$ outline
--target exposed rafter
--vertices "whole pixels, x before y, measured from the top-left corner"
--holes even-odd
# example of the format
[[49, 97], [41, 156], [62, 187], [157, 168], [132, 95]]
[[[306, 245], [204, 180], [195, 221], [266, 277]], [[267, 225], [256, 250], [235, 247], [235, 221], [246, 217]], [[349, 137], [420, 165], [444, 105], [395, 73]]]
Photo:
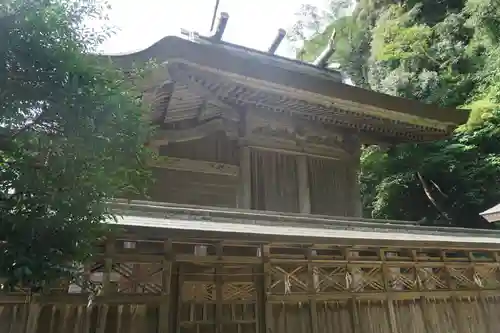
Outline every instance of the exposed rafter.
[[193, 79], [186, 73], [178, 69], [173, 65], [168, 66], [168, 71], [171, 79], [176, 82], [188, 86], [188, 89], [203, 98], [207, 101], [215, 105], [221, 109], [223, 117], [235, 121], [239, 121], [240, 116], [237, 110], [236, 105], [230, 105], [223, 101], [197, 81]]
[[169, 73], [172, 73], [176, 80], [196, 90], [195, 94], [200, 94], [216, 103], [232, 109], [245, 107], [265, 109], [271, 112], [293, 114], [302, 117], [307, 121], [320, 122], [329, 126], [341, 127], [370, 135], [383, 137], [387, 139], [394, 138], [396, 142], [419, 141], [427, 141], [437, 139], [447, 135], [450, 129], [441, 123], [432, 121], [414, 119], [416, 123], [386, 117], [382, 111], [376, 110], [368, 115], [365, 109], [343, 108], [334, 103], [328, 103], [323, 100], [312, 102], [281, 90], [275, 87], [261, 86], [247, 78], [236, 77], [230, 74], [220, 72], [179, 61], [169, 62]]

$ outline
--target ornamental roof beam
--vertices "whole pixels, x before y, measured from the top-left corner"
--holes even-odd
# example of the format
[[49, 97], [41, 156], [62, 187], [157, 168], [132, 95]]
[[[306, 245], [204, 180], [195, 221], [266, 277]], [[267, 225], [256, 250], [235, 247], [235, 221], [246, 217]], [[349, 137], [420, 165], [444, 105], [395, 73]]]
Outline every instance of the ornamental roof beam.
[[199, 119], [206, 120], [222, 113], [225, 118], [238, 121], [241, 109], [258, 108], [273, 112], [285, 112], [303, 117], [307, 120], [340, 127], [359, 133], [361, 137], [368, 137], [369, 141], [396, 142], [414, 142], [431, 141], [449, 136], [457, 126], [468, 121], [468, 111], [430, 105], [417, 101], [383, 94], [342, 83], [341, 73], [323, 67], [333, 46], [331, 42], [325, 56], [318, 60], [316, 65], [286, 58], [221, 41], [215, 41], [210, 37], [192, 37], [191, 41], [176, 37], [166, 37], [145, 50], [131, 54], [112, 57], [116, 64], [126, 70], [136, 63], [154, 59], [163, 66], [149, 84], [154, 86], [165, 80], [165, 75], [176, 84], [168, 113], [172, 121], [196, 118], [202, 98], [207, 100], [210, 111]]
[[226, 28], [229, 17], [228, 13], [224, 12], [220, 13], [220, 17], [214, 34], [211, 38], [212, 40], [217, 41], [221, 41]]
[[183, 129], [160, 129], [155, 132], [155, 137], [149, 143], [151, 146], [156, 147], [166, 145], [171, 142], [179, 142], [190, 141], [203, 138], [213, 133], [220, 131], [225, 132], [228, 137], [236, 138], [238, 135], [238, 123], [219, 117], [201, 123], [189, 128]]
[[269, 54], [274, 54], [280, 45], [282, 41], [286, 35], [286, 31], [284, 29], [280, 29], [279, 28], [278, 33], [270, 47], [268, 51]]
[[274, 112], [298, 116], [306, 120], [336, 126], [343, 128], [362, 132], [375, 137], [396, 138], [398, 142], [407, 141], [423, 141], [432, 140], [448, 135], [450, 124], [444, 124], [435, 120], [428, 120], [410, 116], [401, 115], [400, 119], [393, 119], [382, 110], [372, 110], [340, 101], [334, 100], [313, 95], [289, 87], [273, 85], [266, 82], [257, 82], [248, 78], [203, 67], [180, 60], [173, 60], [167, 64], [171, 79], [179, 82], [198, 95], [216, 103], [228, 105], [224, 110], [230, 113], [226, 118], [237, 120], [237, 110], [247, 108], [267, 110], [270, 118]]
[[335, 46], [334, 41], [335, 43], [336, 30], [334, 29], [330, 37], [326, 47], [323, 51], [313, 63], [316, 66], [321, 68], [325, 68], [327, 65], [329, 60], [332, 56], [335, 51]]

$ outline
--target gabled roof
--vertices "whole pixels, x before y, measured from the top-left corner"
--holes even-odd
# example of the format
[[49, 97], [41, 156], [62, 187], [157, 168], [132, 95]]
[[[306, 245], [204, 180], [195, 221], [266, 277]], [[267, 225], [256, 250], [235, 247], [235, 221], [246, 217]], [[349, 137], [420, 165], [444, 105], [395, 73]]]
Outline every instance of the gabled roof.
[[[108, 55], [125, 67], [135, 62], [143, 62], [155, 59], [160, 62], [176, 59], [182, 59], [202, 65], [218, 68], [222, 67], [238, 72], [242, 71], [251, 76], [252, 70], [258, 70], [252, 74], [262, 75], [263, 80], [275, 81], [286, 80], [296, 74], [303, 74], [321, 79], [342, 82], [342, 74], [338, 71], [328, 68], [319, 68], [310, 63], [283, 57], [223, 41], [214, 42], [209, 38], [198, 36], [192, 39], [175, 36], [167, 36], [145, 49], [130, 53]], [[275, 72], [267, 73], [260, 68], [260, 66], [276, 68]]]
[[[342, 83], [341, 72], [325, 68], [321, 68], [305, 62], [289, 59], [224, 42], [213, 42], [207, 38], [200, 38], [192, 40], [170, 36], [164, 38], [146, 49], [138, 52], [109, 57], [124, 69], [135, 63], [145, 62], [154, 59], [168, 68], [168, 72], [177, 76], [173, 81], [182, 80], [177, 88], [184, 91], [170, 92], [171, 96], [162, 96], [166, 99], [172, 100], [179, 99], [185, 104], [195, 100], [188, 93], [198, 94], [192, 89], [193, 85], [232, 105], [246, 105], [278, 112], [286, 112], [315, 121], [330, 125], [353, 129], [370, 135], [378, 141], [425, 141], [434, 140], [450, 135], [456, 126], [466, 122], [468, 118], [468, 111], [449, 108], [443, 108], [411, 100], [383, 94]], [[199, 100], [185, 107], [192, 110], [197, 108]], [[159, 85], [169, 78], [165, 77], [162, 82], [153, 83]], [[176, 111], [171, 107], [171, 114]]]

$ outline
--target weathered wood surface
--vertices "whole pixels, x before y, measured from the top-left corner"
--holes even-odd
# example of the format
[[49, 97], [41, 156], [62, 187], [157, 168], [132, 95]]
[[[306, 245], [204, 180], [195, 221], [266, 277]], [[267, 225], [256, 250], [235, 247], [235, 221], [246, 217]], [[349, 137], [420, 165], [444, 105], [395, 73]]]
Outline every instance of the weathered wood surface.
[[170, 170], [174, 170], [192, 172], [206, 174], [211, 174], [236, 177], [239, 172], [239, 167], [232, 165], [223, 163], [194, 160], [171, 157], [168, 158], [160, 158], [150, 163], [150, 166], [158, 168], [162, 168]]
[[[215, 104], [221, 109], [232, 110], [234, 105], [246, 105], [280, 113], [297, 114], [316, 121], [324, 122], [381, 136], [381, 140], [392, 138], [419, 140], [426, 138], [436, 139], [450, 134], [456, 122], [463, 122], [466, 117], [461, 115], [455, 110], [427, 110], [432, 106], [418, 106], [419, 114], [405, 114], [414, 101], [400, 100], [390, 108], [380, 107], [390, 101], [394, 102], [394, 98], [356, 88], [340, 83], [333, 83], [337, 86], [326, 94], [317, 92], [333, 81], [327, 80], [313, 89], [295, 89], [290, 86], [299, 83], [309, 87], [314, 77], [308, 76], [306, 80], [301, 79], [283, 85], [257, 79], [250, 77], [258, 73], [263, 73], [261, 68], [250, 71], [251, 76], [234, 74], [234, 72], [224, 72], [216, 68], [178, 59], [172, 59], [164, 67], [168, 69], [168, 74], [158, 82], [164, 82], [166, 77], [180, 86], [174, 93], [166, 120], [172, 122], [188, 113], [196, 117], [196, 111], [203, 103], [196, 103], [200, 98]], [[332, 98], [329, 93], [343, 91], [339, 96]], [[180, 110], [172, 103], [175, 99], [179, 100]], [[182, 95], [188, 86], [189, 95]], [[365, 96], [362, 101], [358, 99], [361, 95]], [[353, 96], [359, 101], [354, 103]], [[297, 75], [303, 76], [304, 72]], [[289, 72], [287, 74], [298, 74]]]
[[461, 228], [422, 226], [415, 222], [365, 219], [348, 217], [336, 217], [298, 213], [286, 213], [170, 204], [158, 202], [132, 201], [118, 201], [110, 205], [118, 215], [122, 215], [118, 222], [131, 233], [139, 233], [143, 238], [160, 239], [177, 235], [184, 237], [207, 237], [230, 240], [243, 243], [251, 243], [266, 241], [301, 244], [314, 244], [321, 247], [344, 246], [355, 244], [359, 246], [403, 246], [423, 248], [436, 248], [445, 247], [459, 249], [474, 249], [479, 250], [500, 248], [500, 230], [474, 230]]
[[[446, 249], [364, 248], [344, 248], [318, 249], [290, 244], [243, 244], [203, 240], [175, 239], [159, 242], [119, 237], [106, 246], [106, 251], [89, 267], [88, 280], [104, 290], [89, 303], [88, 293], [82, 292], [72, 294], [53, 291], [43, 295], [0, 294], [0, 333], [54, 333], [183, 332], [302, 333], [344, 332], [349, 333], [495, 333], [500, 324], [500, 265], [498, 250], [476, 251]], [[154, 253], [161, 253], [157, 259]]]
[[[234, 106], [240, 119], [232, 130], [238, 132], [236, 136], [228, 135], [224, 118], [215, 117], [211, 120], [190, 122], [181, 120], [173, 126], [158, 130], [159, 140], [150, 142], [150, 146], [158, 151], [160, 158], [152, 164], [155, 181], [148, 193], [151, 199], [155, 201], [275, 211], [343, 216], [356, 216], [355, 209], [359, 204], [356, 172], [359, 161], [357, 152], [360, 145], [356, 135], [335, 127], [323, 125], [285, 114], [277, 114]], [[185, 141], [178, 138], [197, 127], [206, 125], [212, 122], [222, 125], [218, 127], [207, 126], [208, 130], [199, 135], [189, 135]]]

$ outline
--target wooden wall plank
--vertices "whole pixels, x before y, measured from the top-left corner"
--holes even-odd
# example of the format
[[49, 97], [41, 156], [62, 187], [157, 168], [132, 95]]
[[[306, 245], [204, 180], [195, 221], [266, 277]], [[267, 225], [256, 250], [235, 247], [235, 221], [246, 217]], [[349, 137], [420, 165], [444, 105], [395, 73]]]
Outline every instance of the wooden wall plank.
[[252, 200], [251, 177], [251, 170], [250, 151], [250, 147], [244, 146], [240, 148], [240, 155], [239, 178], [239, 189], [237, 201], [237, 207], [244, 209], [250, 209]]
[[[450, 299], [455, 319], [456, 326], [458, 333], [467, 333], [464, 327], [463, 318], [461, 317], [460, 310], [456, 295], [450, 295]], [[456, 289], [456, 284], [452, 277], [452, 274], [448, 265], [444, 265], [446, 283], [449, 289]], [[447, 262], [448, 258], [445, 251], [441, 249], [440, 254], [440, 258], [443, 262]]]
[[109, 307], [108, 305], [102, 305], [99, 307], [98, 318], [96, 333], [106, 333], [107, 317], [108, 317]]
[[352, 326], [352, 332], [355, 333], [362, 333], [361, 329], [359, 313], [358, 301], [354, 297], [349, 301], [350, 305], [350, 307]]
[[308, 157], [304, 155], [299, 155], [297, 158], [298, 187], [299, 201], [299, 209], [300, 213], [310, 214], [311, 210], [309, 177], [308, 164]]
[[284, 212], [299, 213], [299, 200], [297, 176], [297, 156], [273, 152], [252, 149], [250, 158], [252, 167], [251, 171], [252, 175], [251, 179], [252, 183], [252, 209]]
[[181, 158], [171, 157], [161, 157], [157, 160], [149, 162], [149, 166], [160, 168], [172, 170], [186, 171], [199, 173], [219, 175], [237, 177], [239, 173], [239, 167], [234, 165], [216, 162], [205, 161], [199, 160], [194, 160]]
[[40, 305], [35, 303], [31, 303], [29, 306], [29, 312], [27, 320], [26, 331], [26, 333], [35, 333], [37, 329], [38, 320], [40, 315], [41, 307]]
[[[448, 249], [429, 251], [420, 249], [412, 251], [410, 249], [380, 248], [318, 248], [312, 245], [282, 244], [281, 243], [240, 245], [241, 261], [226, 260], [228, 255], [237, 256], [238, 244], [222, 240], [177, 239], [155, 244], [158, 246], [145, 246], [139, 242], [134, 250], [117, 246], [115, 250], [123, 255], [119, 262], [127, 262], [126, 252], [157, 253], [160, 256], [161, 266], [156, 256], [154, 267], [164, 267], [161, 274], [161, 288], [155, 294], [136, 294], [114, 293], [105, 287], [102, 295], [95, 297], [94, 307], [98, 308], [97, 316], [92, 316], [92, 332], [112, 333], [132, 328], [130, 333], [145, 329], [147, 322], [149, 330], [157, 330], [158, 333], [176, 331], [175, 315], [179, 315], [181, 302], [169, 299], [171, 294], [177, 296], [179, 288], [173, 283], [172, 265], [174, 253], [192, 253], [194, 245], [207, 248], [208, 256], [193, 257], [179, 264], [187, 281], [196, 281], [207, 286], [207, 295], [194, 300], [200, 306], [191, 309], [194, 313], [214, 306], [215, 310], [207, 314], [193, 316], [200, 333], [214, 333], [209, 329], [216, 328], [217, 333], [229, 330], [237, 333], [282, 333], [283, 330], [309, 332], [310, 333], [329, 333], [339, 322], [339, 307], [332, 306], [335, 303], [344, 305], [351, 298], [349, 311], [342, 312], [347, 323], [350, 319], [352, 326], [341, 330], [351, 333], [423, 333], [425, 328], [427, 332], [447, 332], [453, 330], [459, 333], [492, 333], [497, 326], [495, 317], [498, 307], [494, 298], [500, 295], [500, 287], [494, 287], [498, 283], [498, 263], [486, 255], [462, 257]], [[16, 294], [0, 296], [0, 304], [9, 307], [2, 308], [3, 323], [8, 315], [7, 328], [14, 333], [41, 333], [42, 327], [47, 333], [90, 333], [90, 311], [85, 314], [87, 295], [43, 294], [33, 296], [29, 314], [26, 298]], [[249, 298], [239, 299], [228, 305], [228, 299], [237, 299], [238, 284], [254, 283], [258, 295], [256, 315], [253, 315], [255, 300]], [[111, 250], [114, 241], [105, 246], [110, 260], [105, 260], [105, 286], [111, 263], [116, 259]], [[418, 268], [420, 271], [414, 273], [414, 287], [411, 281], [403, 280], [403, 268]], [[38, 329], [32, 327], [36, 312], [32, 305], [40, 306], [40, 316], [43, 316]], [[354, 285], [339, 281], [337, 273], [345, 277], [351, 269]], [[130, 324], [119, 314], [127, 312], [130, 306], [134, 315]], [[190, 333], [189, 314], [184, 319], [182, 333]], [[446, 286], [439, 280], [446, 277], [438, 272], [447, 269]], [[368, 317], [381, 319], [370, 327]], [[235, 283], [234, 292], [229, 290], [228, 283]], [[282, 294], [280, 284], [289, 284]], [[411, 330], [406, 331], [412, 320], [416, 321]], [[467, 282], [466, 277], [472, 274], [476, 278]], [[459, 276], [461, 269], [469, 269], [463, 276]], [[222, 306], [223, 290], [227, 298]], [[158, 306], [161, 308], [157, 318], [155, 311]], [[404, 279], [412, 279], [411, 274], [404, 275]], [[243, 316], [240, 312], [244, 307], [247, 315]], [[212, 292], [215, 279], [217, 290]], [[261, 249], [256, 256], [255, 252], [258, 247]], [[471, 267], [478, 267], [471, 273]], [[477, 283], [467, 287], [467, 283]], [[380, 269], [384, 274], [379, 276]], [[259, 267], [252, 270], [246, 268]]]
[[56, 332], [56, 328], [55, 326], [56, 322], [55, 321], [56, 317], [56, 313], [57, 309], [56, 305], [52, 305], [51, 307], [50, 316], [51, 316], [50, 318], [49, 333], [53, 333]]

